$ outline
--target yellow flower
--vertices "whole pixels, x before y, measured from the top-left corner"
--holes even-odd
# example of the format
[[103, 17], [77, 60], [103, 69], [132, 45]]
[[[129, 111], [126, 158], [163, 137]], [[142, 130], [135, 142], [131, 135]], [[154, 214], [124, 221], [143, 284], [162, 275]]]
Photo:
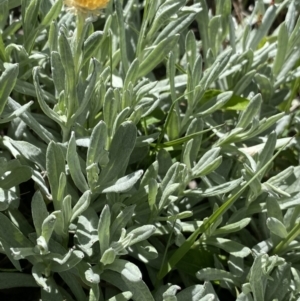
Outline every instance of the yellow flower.
[[80, 11], [84, 13], [98, 14], [101, 9], [105, 8], [110, 0], [65, 0], [65, 4], [72, 10], [76, 12]]

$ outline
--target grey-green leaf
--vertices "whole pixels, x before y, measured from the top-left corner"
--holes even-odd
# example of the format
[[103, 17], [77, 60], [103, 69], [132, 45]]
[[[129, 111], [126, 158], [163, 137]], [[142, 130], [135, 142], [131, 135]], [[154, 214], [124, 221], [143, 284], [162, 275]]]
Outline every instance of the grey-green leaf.
[[88, 190], [83, 193], [83, 194], [75, 205], [73, 209], [72, 210], [72, 215], [70, 220], [71, 222], [88, 208], [91, 200], [91, 192]]
[[117, 178], [119, 174], [124, 168], [127, 164], [131, 153], [135, 145], [136, 135], [137, 131], [135, 125], [130, 122], [123, 122], [117, 130], [113, 138], [109, 152], [109, 162], [103, 169], [100, 175], [99, 180], [99, 184], [107, 183]]
[[2, 74], [0, 78], [0, 115], [1, 115], [8, 100], [8, 98], [10, 94], [13, 89], [16, 82], [19, 71], [19, 67], [18, 64], [9, 64], [5, 70]]
[[71, 176], [75, 184], [81, 192], [84, 192], [89, 189], [89, 187], [85, 178], [82, 172], [78, 154], [77, 155], [76, 149], [76, 145], [75, 134], [76, 133], [72, 132], [68, 147], [67, 154], [67, 160]]
[[206, 240], [206, 242], [207, 244], [215, 246], [220, 248], [233, 255], [237, 257], [241, 257], [243, 258], [247, 256], [251, 253], [251, 251], [248, 247], [244, 246], [241, 244], [231, 240], [222, 238], [215, 238], [211, 237]]
[[100, 217], [98, 225], [98, 235], [100, 246], [101, 254], [105, 254], [103, 253], [109, 248], [110, 240], [110, 230], [111, 218], [110, 209], [108, 205], [105, 205], [100, 215]]
[[288, 234], [286, 228], [283, 223], [274, 217], [269, 217], [267, 220], [267, 226], [271, 232], [282, 238], [286, 238]]
[[113, 185], [106, 188], [102, 190], [102, 193], [112, 193], [110, 192], [119, 193], [123, 193], [130, 190], [133, 186], [141, 177], [143, 173], [142, 169], [131, 174], [125, 176], [117, 180]]
[[63, 152], [60, 147], [59, 145], [52, 141], [51, 141], [49, 145], [48, 146], [46, 156], [46, 163], [48, 179], [50, 185], [52, 197], [54, 204], [54, 209], [59, 210], [61, 206], [58, 202], [59, 183], [60, 175], [65, 172], [65, 161]]
[[32, 199], [31, 207], [33, 220], [34, 226], [38, 237], [39, 236], [42, 234], [42, 225], [44, 221], [48, 216], [49, 214], [44, 200], [40, 191], [37, 191], [34, 195]]
[[153, 46], [155, 48], [145, 57], [140, 65], [138, 76], [138, 77], [142, 77], [146, 75], [154, 69], [167, 55], [175, 46], [178, 41], [179, 37], [179, 35], [174, 35], [176, 36], [170, 36], [163, 40], [157, 45]]

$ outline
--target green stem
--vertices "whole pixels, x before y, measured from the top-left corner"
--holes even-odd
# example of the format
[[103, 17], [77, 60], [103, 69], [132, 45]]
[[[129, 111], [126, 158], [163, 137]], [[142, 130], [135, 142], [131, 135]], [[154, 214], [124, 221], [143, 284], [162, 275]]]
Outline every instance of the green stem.
[[62, 128], [63, 139], [62, 141], [63, 143], [69, 141], [70, 135], [70, 129], [71, 127], [69, 126], [67, 127]]
[[170, 232], [166, 247], [165, 251], [163, 255], [163, 258], [161, 263], [161, 267], [159, 273], [158, 273], [155, 285], [156, 288], [158, 285], [159, 280], [163, 278], [158, 277], [160, 276], [160, 272], [162, 271], [162, 267], [164, 266], [167, 256], [167, 255], [173, 234], [176, 222], [176, 218], [173, 223], [172, 228]]
[[300, 235], [300, 222], [299, 222], [297, 223], [296, 223], [292, 230], [288, 233], [287, 237], [284, 239], [273, 249], [272, 254], [278, 254], [282, 252], [289, 244], [292, 241], [299, 235]]
[[113, 56], [112, 51], [113, 53], [112, 46], [112, 34], [110, 30], [109, 35], [109, 54], [110, 70], [110, 85], [111, 89], [113, 86], [112, 82], [113, 78], [112, 75], [113, 77]]

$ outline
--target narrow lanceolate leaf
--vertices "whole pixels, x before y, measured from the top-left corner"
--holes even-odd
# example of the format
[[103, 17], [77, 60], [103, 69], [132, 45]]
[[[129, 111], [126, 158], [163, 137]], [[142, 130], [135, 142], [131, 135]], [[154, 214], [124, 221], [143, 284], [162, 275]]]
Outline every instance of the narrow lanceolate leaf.
[[72, 213], [70, 221], [72, 221], [71, 222], [88, 208], [91, 200], [91, 193], [88, 189], [80, 198], [72, 210]]
[[251, 250], [249, 248], [242, 245], [241, 244], [231, 240], [222, 238], [213, 238], [211, 237], [206, 240], [206, 242], [207, 244], [215, 246], [222, 249], [227, 252], [237, 257], [239, 257], [243, 258], [247, 256], [251, 253]]
[[105, 251], [109, 248], [110, 242], [110, 231], [111, 217], [110, 210], [108, 205], [105, 205], [100, 215], [100, 217], [98, 227], [98, 235], [100, 246], [101, 254], [103, 255]]
[[257, 169], [259, 169], [263, 167], [270, 159], [271, 158], [276, 146], [276, 134], [277, 133], [273, 132], [271, 134], [270, 133], [263, 149], [259, 155], [258, 161], [257, 164]]
[[277, 219], [273, 217], [269, 217], [267, 220], [267, 226], [271, 232], [278, 236], [282, 238], [286, 238], [288, 236], [288, 232], [287, 232], [286, 228], [282, 222]]
[[155, 15], [155, 18], [151, 27], [148, 33], [147, 32], [147, 37], [150, 39], [159, 29], [160, 27], [164, 25], [169, 18], [174, 14], [177, 13], [180, 8], [180, 7], [184, 5], [185, 1], [181, 0], [176, 0], [174, 1], [167, 1], [161, 5]]
[[179, 38], [179, 35], [174, 35], [176, 36], [171, 36], [165, 39], [155, 46], [153, 46], [154, 48], [149, 54], [146, 58], [145, 57], [140, 65], [138, 76], [138, 77], [142, 77], [146, 75], [154, 69], [167, 55], [175, 46]]
[[83, 251], [89, 255], [89, 252], [94, 243], [98, 240], [98, 231], [97, 233], [98, 219], [99, 219], [96, 213], [92, 208], [89, 208], [86, 210], [79, 216], [77, 224], [76, 234], [76, 238], [80, 247]]
[[225, 104], [229, 101], [233, 94], [233, 92], [229, 91], [227, 92], [225, 92], [218, 95], [207, 102], [202, 106], [199, 109], [199, 113], [194, 117], [201, 117], [205, 115], [211, 114], [217, 110], [222, 109]]
[[68, 228], [70, 219], [71, 219], [72, 215], [72, 211], [71, 204], [72, 200], [70, 195], [68, 195], [63, 199], [62, 204], [62, 210], [64, 225], [64, 230], [66, 230]]
[[2, 74], [0, 78], [0, 115], [1, 115], [8, 100], [8, 98], [15, 85], [19, 71], [19, 69], [18, 64], [10, 64], [5, 70]]
[[32, 34], [36, 31], [37, 15], [38, 15], [39, 1], [35, 0], [31, 1], [27, 1], [27, 7], [26, 4], [22, 5], [22, 10], [23, 22], [23, 26], [25, 41], [25, 45], [27, 44], [28, 47], [25, 46], [26, 49], [31, 48], [32, 40]]
[[45, 220], [43, 221], [42, 226], [41, 237], [42, 235], [47, 243], [48, 243], [53, 232], [55, 225], [57, 219], [55, 214], [53, 213], [48, 216], [47, 216]]
[[164, 209], [163, 208], [168, 206], [170, 203], [170, 199], [171, 195], [176, 195], [176, 191], [177, 192], [180, 185], [179, 183], [173, 183], [175, 184], [171, 184], [167, 185], [163, 192], [162, 196], [160, 202], [159, 200], [158, 208], [160, 211]]
[[136, 205], [132, 205], [123, 209], [112, 223], [111, 228], [111, 241], [117, 241], [119, 238], [121, 234], [122, 230], [127, 224], [131, 219], [134, 212], [135, 206]]
[[58, 189], [57, 198], [58, 202], [62, 202], [65, 195], [65, 193], [67, 186], [67, 179], [65, 173], [61, 173], [59, 180], [59, 185]]
[[136, 137], [137, 130], [134, 124], [130, 122], [125, 122], [120, 125], [113, 138], [109, 152], [109, 162], [103, 169], [100, 175], [98, 184], [102, 184], [107, 183], [117, 178], [120, 172], [122, 172], [124, 168], [127, 164], [131, 153], [135, 145]]
[[118, 1], [114, 1], [117, 20], [119, 31], [119, 37], [118, 35], [119, 40], [119, 44], [121, 57], [122, 65], [124, 73], [125, 75], [128, 71], [129, 65], [127, 54], [126, 35], [124, 20], [123, 11], [123, 6], [121, 2], [117, 0]]
[[106, 268], [121, 274], [121, 276], [129, 290], [133, 293], [132, 299], [135, 301], [155, 301], [147, 286], [142, 279], [142, 275], [138, 267], [130, 262], [126, 261], [127, 260], [116, 259], [114, 263], [106, 266]]
[[39, 73], [39, 67], [35, 67], [33, 70], [33, 75], [34, 83], [36, 91], [37, 98], [40, 106], [43, 111], [49, 118], [53, 120], [59, 124], [62, 124], [62, 121], [57, 113], [51, 109], [45, 101], [44, 99], [43, 92], [40, 86], [39, 81], [38, 75]]
[[197, 278], [201, 280], [213, 281], [218, 280], [223, 280], [238, 286], [240, 285], [240, 279], [237, 277], [236, 277], [229, 272], [223, 270], [212, 268], [205, 268], [207, 269], [200, 270], [196, 275]]
[[41, 24], [42, 25], [46, 27], [47, 26], [49, 26], [52, 21], [57, 18], [60, 13], [62, 8], [63, 2], [62, 0], [57, 0], [59, 1], [55, 1], [53, 5], [47, 14], [42, 21]]
[[157, 44], [165, 38], [182, 32], [192, 23], [195, 18], [195, 17], [199, 11], [201, 11], [200, 5], [196, 4], [195, 5], [187, 7], [186, 7], [180, 11], [180, 16], [178, 17], [173, 21], [167, 23], [158, 34], [153, 44]]
[[50, 184], [51, 192], [55, 210], [59, 210], [62, 206], [58, 202], [59, 183], [60, 175], [65, 172], [65, 162], [64, 155], [60, 147], [55, 142], [51, 141], [47, 149], [46, 158], [46, 165], [49, 184]]
[[104, 265], [112, 264], [114, 261], [117, 255], [116, 251], [111, 247], [107, 249], [103, 254], [100, 260], [100, 262]]
[[100, 159], [101, 153], [102, 155], [105, 148], [107, 139], [107, 129], [106, 124], [102, 121], [100, 121], [94, 128], [92, 132], [90, 140], [90, 144], [88, 148], [87, 157], [87, 167], [93, 164], [94, 163], [98, 163]]
[[126, 75], [124, 82], [124, 88], [123, 86], [124, 91], [128, 88], [129, 84], [129, 83], [133, 83], [131, 84], [134, 85], [136, 81], [138, 73], [139, 67], [139, 62], [137, 58], [136, 58], [131, 64]]
[[65, 88], [65, 92], [67, 101], [68, 115], [69, 117], [73, 115], [74, 112], [76, 107], [78, 106], [77, 101], [75, 89], [76, 83], [75, 77], [76, 79], [75, 70], [75, 65], [70, 45], [68, 40], [63, 30], [61, 30], [59, 34], [58, 43], [59, 41], [59, 52], [61, 59], [61, 61], [65, 71], [65, 81], [66, 83]]
[[94, 92], [95, 88], [96, 81], [97, 77], [97, 70], [95, 60], [93, 60], [94, 64], [94, 69], [91, 75], [87, 78], [88, 84], [85, 90], [84, 94], [83, 99], [80, 100], [79, 105], [79, 106], [72, 117], [73, 120], [77, 120], [75, 119], [81, 115], [81, 114], [86, 108]]
[[67, 154], [67, 161], [71, 176], [77, 188], [82, 192], [86, 192], [89, 188], [85, 178], [82, 172], [80, 164], [79, 157], [76, 150], [76, 143], [75, 136], [74, 132], [72, 132], [68, 147]]
[[128, 107], [127, 107], [121, 111], [117, 116], [113, 125], [112, 132], [113, 133], [115, 133], [116, 130], [122, 122], [124, 122], [128, 116], [130, 112], [130, 108]]
[[274, 20], [275, 20], [277, 7], [275, 6], [277, 5], [270, 5], [267, 10], [263, 17], [262, 22], [257, 31], [252, 33], [252, 37], [248, 40], [247, 47], [248, 49], [251, 48], [255, 51], [260, 41], [264, 38], [271, 27]]
[[106, 124], [101, 120], [94, 128], [90, 138], [90, 142], [87, 153], [86, 166], [87, 180], [92, 192], [97, 184], [99, 176], [99, 166], [105, 166], [108, 162], [108, 153], [105, 148], [107, 140], [107, 129]]
[[90, 35], [84, 43], [84, 52], [83, 65], [93, 56], [99, 51], [100, 47], [102, 44], [104, 39], [103, 36], [104, 35], [102, 31], [95, 31]]
[[281, 24], [280, 27], [278, 34], [277, 45], [277, 50], [275, 59], [273, 65], [273, 73], [276, 75], [278, 75], [285, 61], [285, 57], [287, 52], [288, 46], [288, 40], [289, 38], [287, 26], [285, 22]]
[[117, 193], [123, 193], [130, 190], [134, 185], [141, 177], [143, 173], [142, 169], [131, 174], [125, 176], [117, 180], [113, 185], [108, 187], [103, 190], [102, 189], [102, 193], [108, 193], [112, 192]]
[[22, 114], [35, 102], [31, 101], [29, 102], [23, 106], [20, 107], [12, 112], [11, 112], [8, 114], [7, 114], [0, 116], [0, 124], [9, 122], [18, 117], [22, 115]]
[[254, 300], [264, 300], [264, 296], [267, 279], [267, 276], [265, 270], [264, 272], [263, 263], [264, 262], [268, 260], [268, 255], [264, 254], [259, 254], [255, 259], [250, 272], [250, 278], [249, 280], [254, 298]]
[[31, 207], [34, 226], [38, 237], [39, 236], [40, 236], [42, 232], [42, 225], [44, 221], [48, 216], [49, 215], [47, 209], [47, 208], [41, 193], [40, 191], [37, 191], [34, 195], [32, 199], [32, 202]]
[[233, 232], [237, 232], [244, 228], [250, 223], [251, 219], [252, 218], [247, 218], [243, 219], [238, 221], [238, 222], [226, 225], [220, 228], [216, 229], [214, 233], [213, 234], [214, 236], [228, 234]]
[[218, 148], [214, 148], [210, 150], [205, 153], [194, 167], [193, 166], [192, 173], [194, 177], [202, 176], [208, 173], [214, 169], [218, 167], [218, 166], [221, 162], [220, 161], [221, 157], [218, 157], [220, 150], [219, 146]]
[[152, 225], [146, 225], [139, 227], [131, 231], [129, 234], [133, 236], [131, 240], [129, 245], [133, 245], [141, 241], [143, 241], [147, 239], [155, 232], [156, 229], [157, 228]]
[[262, 98], [260, 94], [257, 94], [256, 96], [252, 98], [245, 111], [241, 114], [238, 122], [236, 126], [236, 128], [246, 128], [250, 125], [254, 118], [258, 113], [260, 109], [262, 101]]
[[51, 54], [51, 66], [52, 78], [56, 89], [58, 94], [59, 94], [64, 90], [65, 86], [65, 73], [64, 68], [61, 61], [61, 58], [58, 52], [54, 51], [52, 51]]
[[[22, 115], [20, 115], [20, 119], [26, 123], [26, 125], [34, 131], [44, 142], [48, 143], [52, 140], [57, 141], [56, 137], [43, 126], [28, 112], [24, 111]], [[7, 105], [7, 108], [9, 112], [9, 114], [13, 114], [23, 108], [25, 106], [21, 107], [16, 101], [9, 97]]]
[[252, 70], [247, 73], [236, 83], [233, 91], [235, 95], [241, 95], [244, 91], [249, 85], [252, 81], [254, 77], [257, 72], [256, 70]]
[[193, 195], [197, 196], [197, 195], [201, 196], [208, 197], [219, 195], [229, 192], [236, 188], [242, 181], [242, 178], [237, 179], [232, 181], [229, 181], [225, 183], [215, 186], [208, 188], [204, 190], [199, 189], [187, 190], [183, 193], [186, 195]]
[[204, 87], [205, 90], [213, 81], [214, 81], [219, 77], [221, 73], [225, 68], [228, 63], [232, 53], [232, 49], [228, 49], [228, 50], [223, 51], [217, 58], [211, 67], [205, 72], [203, 77], [199, 85]]
[[[265, 300], [267, 301], [271, 301], [277, 298], [279, 300], [284, 300], [285, 296], [289, 295], [289, 288], [291, 281], [291, 263], [285, 263], [275, 268], [275, 270], [269, 275], [271, 276], [273, 281], [268, 281], [265, 292]], [[279, 285], [274, 285], [274, 284], [278, 284]]]
[[17, 149], [21, 156], [32, 162], [34, 164], [38, 165], [40, 169], [44, 171], [46, 168], [45, 156], [41, 148], [38, 147], [32, 144], [25, 141], [18, 141], [10, 139], [10, 143]]

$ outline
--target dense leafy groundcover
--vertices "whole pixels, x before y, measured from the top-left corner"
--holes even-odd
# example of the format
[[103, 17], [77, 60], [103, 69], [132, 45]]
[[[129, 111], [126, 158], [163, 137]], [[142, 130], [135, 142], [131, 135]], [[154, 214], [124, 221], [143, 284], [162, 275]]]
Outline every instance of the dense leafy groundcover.
[[[173, 301], [199, 300], [278, 301], [298, 300], [300, 296], [300, 192], [298, 91], [300, 82], [300, 25], [298, 0], [270, 1], [257, 0], [252, 6], [243, 6], [243, 1], [219, 0], [212, 1], [198, 0], [111, 0], [101, 13], [64, 9], [62, 0], [0, 0], [0, 222], [0, 299], [7, 300], [92, 301], [96, 300]], [[73, 3], [89, 3], [84, 0]]]

